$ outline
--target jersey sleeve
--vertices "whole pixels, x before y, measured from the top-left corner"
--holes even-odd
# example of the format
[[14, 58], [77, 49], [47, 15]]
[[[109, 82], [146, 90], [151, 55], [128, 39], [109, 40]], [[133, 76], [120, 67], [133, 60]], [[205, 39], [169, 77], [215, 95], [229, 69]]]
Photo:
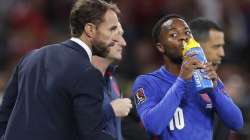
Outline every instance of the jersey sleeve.
[[230, 128], [234, 130], [238, 130], [243, 127], [243, 119], [241, 111], [233, 101], [226, 91], [225, 91], [223, 83], [219, 80], [218, 83], [217, 87], [214, 88], [212, 92], [208, 94], [211, 99], [215, 110], [220, 119], [221, 120], [222, 120], [225, 125]]
[[183, 95], [185, 93], [187, 80], [186, 81], [181, 78], [177, 78], [177, 79], [173, 85], [169, 85], [169, 87], [167, 91], [163, 91], [165, 92], [163, 97], [158, 97], [163, 95], [159, 93], [161, 92], [161, 85], [158, 84], [148, 76], [148, 77], [144, 76], [140, 76], [135, 82], [133, 86], [132, 91], [136, 104], [137, 113], [139, 114], [140, 118], [142, 121], [146, 130], [153, 134], [158, 135], [162, 133], [164, 129], [166, 129], [169, 124], [169, 123], [173, 116], [176, 109], [179, 105]]

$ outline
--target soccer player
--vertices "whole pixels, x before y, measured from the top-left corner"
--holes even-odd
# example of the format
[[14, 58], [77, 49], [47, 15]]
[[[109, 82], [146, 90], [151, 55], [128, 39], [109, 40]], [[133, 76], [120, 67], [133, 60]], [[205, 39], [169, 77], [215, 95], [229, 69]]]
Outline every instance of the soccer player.
[[[183, 41], [187, 42], [192, 36], [189, 26], [182, 17], [175, 15], [170, 15], [162, 18], [157, 22], [153, 29], [153, 38], [156, 44], [156, 48], [162, 53], [164, 61], [164, 65], [154, 72], [138, 76], [133, 86], [132, 91], [135, 98], [137, 111], [146, 129], [150, 134], [159, 136], [160, 139], [165, 140], [212, 140], [213, 118], [214, 111], [216, 112], [227, 126], [234, 130], [239, 130], [243, 125], [243, 120], [241, 111], [233, 102], [224, 89], [223, 83], [219, 79], [212, 64], [209, 63], [203, 64], [194, 57], [190, 55], [189, 59], [182, 60]], [[192, 79], [192, 71], [199, 68], [203, 69], [208, 73], [208, 78], [212, 80], [214, 85], [212, 92], [208, 93], [198, 94], [195, 88], [194, 82]]]
[[132, 106], [131, 100], [128, 98], [120, 98], [121, 96], [120, 90], [116, 81], [113, 75], [115, 71], [116, 65], [111, 64], [115, 61], [120, 61], [122, 58], [122, 53], [123, 49], [126, 45], [126, 41], [124, 40], [123, 35], [124, 32], [122, 27], [119, 23], [118, 28], [118, 29], [115, 34], [116, 34], [116, 41], [112, 47], [110, 49], [109, 53], [108, 53], [106, 58], [97, 56], [93, 56], [93, 60], [92, 63], [95, 67], [101, 71], [104, 76], [105, 80], [104, 93], [103, 107], [104, 113], [104, 124], [105, 122], [104, 132], [107, 133], [117, 140], [123, 140], [123, 138], [121, 130], [121, 119], [122, 117], [126, 117], [129, 113]]

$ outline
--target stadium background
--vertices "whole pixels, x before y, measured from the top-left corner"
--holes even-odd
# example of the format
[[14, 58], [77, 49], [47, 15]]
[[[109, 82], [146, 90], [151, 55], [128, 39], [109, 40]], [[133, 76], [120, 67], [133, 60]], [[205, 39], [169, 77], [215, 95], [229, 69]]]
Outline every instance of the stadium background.
[[[171, 13], [175, 13], [185, 17], [188, 21], [201, 16], [206, 17], [218, 23], [224, 28], [226, 37], [226, 43], [225, 50], [226, 56], [219, 70], [220, 77], [224, 82], [227, 89], [234, 100], [242, 109], [245, 121], [245, 126], [240, 132], [231, 137], [232, 140], [250, 140], [250, 83], [249, 75], [250, 65], [250, 12], [250, 0], [160, 0], [115, 0], [122, 12], [121, 17], [121, 21], [125, 31], [124, 36], [127, 42], [127, 46], [124, 53], [124, 60], [119, 64], [118, 75], [122, 90], [126, 97], [130, 95], [130, 87], [136, 76], [143, 73], [151, 71], [159, 67], [162, 61], [157, 52], [153, 46], [151, 38], [151, 30], [155, 22], [162, 16]], [[0, 93], [3, 94], [4, 88], [12, 70], [12, 69], [21, 57], [31, 50], [38, 48], [44, 45], [61, 41], [68, 39], [70, 34], [69, 27], [69, 14], [73, 1], [71, 0], [1, 0], [0, 3]]]

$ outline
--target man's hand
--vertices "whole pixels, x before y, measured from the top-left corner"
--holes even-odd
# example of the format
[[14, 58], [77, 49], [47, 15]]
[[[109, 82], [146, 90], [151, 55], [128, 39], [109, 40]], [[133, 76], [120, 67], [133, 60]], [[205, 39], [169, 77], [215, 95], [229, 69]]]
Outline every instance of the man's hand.
[[128, 115], [132, 106], [131, 100], [128, 98], [118, 98], [120, 99], [116, 99], [112, 101], [110, 102], [112, 103], [110, 103], [112, 107], [116, 117], [124, 117]]
[[192, 78], [192, 74], [193, 70], [197, 69], [201, 69], [206, 67], [198, 60], [194, 57], [195, 53], [193, 56], [187, 58], [187, 56], [184, 60], [182, 64], [179, 76], [184, 79], [187, 80], [191, 80]]
[[213, 84], [215, 88], [217, 85], [218, 76], [216, 72], [214, 67], [213, 66], [211, 62], [209, 62], [205, 64], [205, 72], [206, 72], [209, 79], [213, 81]]

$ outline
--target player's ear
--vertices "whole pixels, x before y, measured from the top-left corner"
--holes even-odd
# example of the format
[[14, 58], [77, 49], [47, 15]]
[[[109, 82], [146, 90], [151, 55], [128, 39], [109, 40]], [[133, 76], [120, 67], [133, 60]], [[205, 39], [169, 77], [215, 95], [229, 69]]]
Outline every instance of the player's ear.
[[94, 37], [96, 33], [96, 25], [92, 23], [88, 23], [84, 26], [84, 30], [87, 37], [88, 36], [90, 38], [94, 38]]
[[156, 43], [156, 48], [157, 48], [159, 52], [164, 53], [165, 53], [165, 51], [164, 46], [160, 43]]

